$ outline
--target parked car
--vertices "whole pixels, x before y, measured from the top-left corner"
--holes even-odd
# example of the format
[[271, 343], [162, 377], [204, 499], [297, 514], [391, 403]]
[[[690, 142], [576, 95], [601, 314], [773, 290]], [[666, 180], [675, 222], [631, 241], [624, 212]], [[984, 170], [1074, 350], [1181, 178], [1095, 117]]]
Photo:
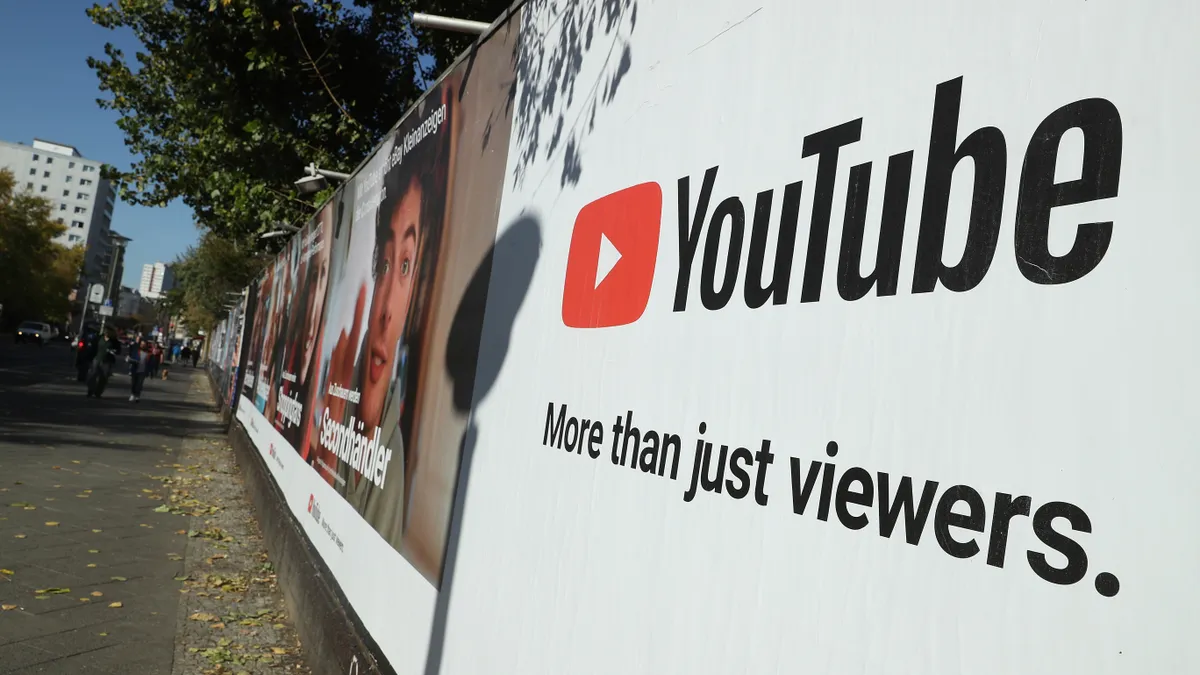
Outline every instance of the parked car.
[[36, 342], [39, 346], [43, 346], [49, 342], [54, 336], [54, 332], [49, 324], [42, 322], [26, 321], [18, 325], [15, 336], [15, 342], [20, 343], [31, 341]]

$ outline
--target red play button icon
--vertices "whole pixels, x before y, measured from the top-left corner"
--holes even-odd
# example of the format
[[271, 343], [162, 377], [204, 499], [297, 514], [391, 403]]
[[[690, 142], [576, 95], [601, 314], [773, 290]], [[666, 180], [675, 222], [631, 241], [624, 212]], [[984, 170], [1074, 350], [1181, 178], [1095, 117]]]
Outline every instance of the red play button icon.
[[569, 252], [563, 293], [562, 318], [565, 325], [575, 328], [592, 328], [625, 325], [640, 319], [647, 305], [654, 277], [661, 221], [662, 191], [658, 183], [650, 182], [627, 188], [593, 201], [581, 209], [574, 226]]

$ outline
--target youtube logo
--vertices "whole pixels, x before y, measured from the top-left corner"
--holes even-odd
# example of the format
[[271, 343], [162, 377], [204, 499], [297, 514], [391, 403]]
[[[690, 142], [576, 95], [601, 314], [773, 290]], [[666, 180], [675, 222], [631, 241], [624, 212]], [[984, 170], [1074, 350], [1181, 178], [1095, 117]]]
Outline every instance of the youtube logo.
[[593, 201], [580, 210], [574, 226], [569, 252], [563, 291], [562, 318], [564, 325], [573, 328], [596, 328], [626, 325], [638, 320], [647, 308], [657, 259], [662, 209], [662, 189], [656, 182], [649, 182], [627, 188]]

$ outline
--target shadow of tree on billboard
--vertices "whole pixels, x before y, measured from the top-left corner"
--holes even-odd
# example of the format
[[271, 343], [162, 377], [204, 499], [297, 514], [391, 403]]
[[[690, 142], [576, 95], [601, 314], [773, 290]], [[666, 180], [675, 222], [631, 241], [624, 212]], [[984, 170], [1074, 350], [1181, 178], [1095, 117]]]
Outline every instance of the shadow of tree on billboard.
[[[598, 107], [611, 103], [632, 64], [631, 36], [637, 22], [637, 0], [529, 0], [522, 10], [520, 21], [521, 38], [513, 55], [516, 77], [509, 91], [509, 106], [516, 106], [513, 117], [516, 136], [514, 177], [519, 185], [529, 178], [528, 172], [540, 157], [549, 160], [562, 148], [560, 187], [577, 184], [583, 171], [582, 152], [587, 135], [594, 129]], [[603, 55], [603, 62], [594, 80], [580, 81], [585, 59], [593, 52]], [[585, 97], [578, 111], [568, 116], [578, 96]], [[545, 174], [537, 178], [540, 184], [551, 172], [549, 167]], [[549, 125], [553, 125], [548, 139], [543, 136]]]
[[[453, 405], [460, 413], [469, 413], [488, 395], [498, 379], [507, 354], [516, 317], [528, 294], [539, 257], [542, 241], [540, 219], [528, 213], [520, 216], [503, 232], [477, 268], [468, 285], [453, 318], [447, 341], [445, 368], [453, 383]], [[473, 416], [469, 420], [460, 443], [460, 460], [439, 591], [436, 602], [425, 673], [435, 675], [440, 671], [449, 603], [451, 598], [464, 505], [468, 489], [475, 445], [480, 433]]]

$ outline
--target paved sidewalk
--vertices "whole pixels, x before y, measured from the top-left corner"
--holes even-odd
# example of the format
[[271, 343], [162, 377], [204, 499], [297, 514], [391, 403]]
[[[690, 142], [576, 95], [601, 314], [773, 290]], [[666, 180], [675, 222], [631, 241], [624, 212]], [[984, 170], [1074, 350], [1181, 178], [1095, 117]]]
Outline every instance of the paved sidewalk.
[[[178, 651], [201, 650], [180, 642], [187, 571], [196, 565], [186, 558], [195, 522], [204, 522], [195, 499], [180, 506], [180, 480], [165, 479], [165, 475], [182, 473], [181, 452], [186, 441], [193, 447], [224, 448], [223, 430], [215, 414], [201, 370], [172, 368], [169, 379], [147, 381], [141, 403], [128, 402], [128, 376], [114, 375], [104, 399], [89, 399], [70, 373], [68, 353], [62, 345], [16, 351], [12, 345], [0, 347], [0, 673], [171, 674]], [[225, 492], [241, 489], [232, 472], [194, 479], [223, 483]], [[252, 512], [245, 511], [237, 518], [253, 522]], [[223, 507], [208, 507], [204, 512], [219, 512]]]

